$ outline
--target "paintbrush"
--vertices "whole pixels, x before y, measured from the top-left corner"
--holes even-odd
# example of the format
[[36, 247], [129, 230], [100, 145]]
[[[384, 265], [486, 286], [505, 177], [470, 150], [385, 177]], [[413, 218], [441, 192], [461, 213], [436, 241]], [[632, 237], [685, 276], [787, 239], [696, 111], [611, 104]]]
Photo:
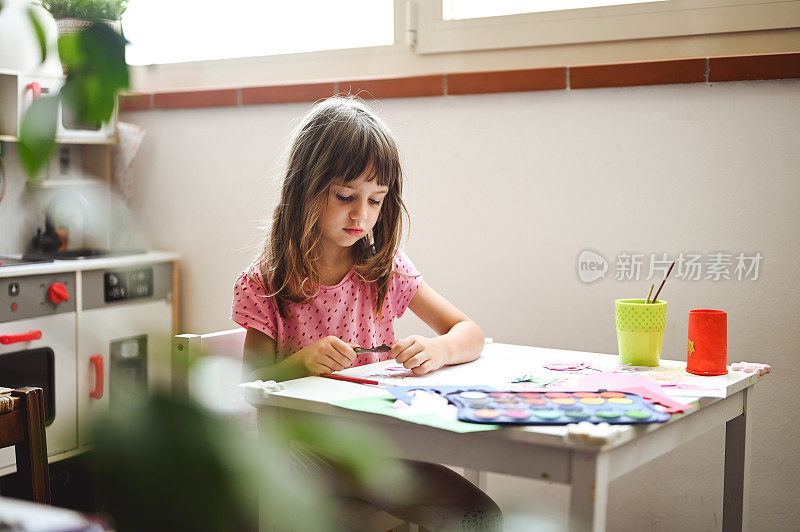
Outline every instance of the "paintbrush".
[[650, 296], [652, 295], [653, 287], [654, 289], [654, 284], [651, 284], [650, 291], [649, 289], [648, 295], [646, 300], [646, 304], [649, 304], [650, 302]]
[[673, 268], [675, 264], [675, 261], [673, 261], [669, 268], [656, 293], [654, 297], [653, 298], [652, 302], [655, 303], [663, 287]]

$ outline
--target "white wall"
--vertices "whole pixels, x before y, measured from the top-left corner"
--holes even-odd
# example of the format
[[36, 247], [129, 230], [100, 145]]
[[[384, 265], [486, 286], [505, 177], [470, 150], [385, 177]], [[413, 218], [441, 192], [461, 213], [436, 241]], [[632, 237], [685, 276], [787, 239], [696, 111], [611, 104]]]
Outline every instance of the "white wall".
[[[800, 297], [796, 275], [800, 186], [800, 81], [766, 81], [385, 100], [376, 106], [398, 136], [404, 159], [412, 224], [407, 250], [430, 284], [468, 313], [497, 341], [615, 353], [613, 298], [646, 296], [649, 281], [615, 281], [612, 264], [618, 252], [759, 252], [764, 256], [758, 281], [669, 281], [662, 296], [669, 301], [665, 358], [685, 359], [688, 309], [721, 308], [729, 312], [729, 359], [772, 363], [774, 371], [757, 389], [751, 408], [754, 430], [752, 454], [751, 525], [759, 530], [791, 530], [800, 518], [798, 504], [799, 411], [789, 403], [800, 372], [796, 351]], [[232, 281], [251, 259], [262, 233], [256, 223], [270, 215], [276, 201], [281, 158], [293, 119], [310, 107], [306, 103], [199, 110], [154, 111], [125, 114], [122, 119], [143, 125], [148, 132], [135, 165], [137, 188], [133, 208], [154, 245], [182, 252], [183, 331], [196, 332], [227, 328]], [[715, 430], [612, 484], [609, 530], [718, 530], [721, 526], [724, 433]], [[553, 516], [567, 506], [565, 488], [493, 475], [489, 487], [506, 511], [521, 510], [556, 529], [563, 523]], [[576, 256], [584, 248], [595, 248], [612, 261], [611, 276], [591, 285], [581, 283], [576, 274]], [[426, 329], [411, 316], [398, 325], [399, 335]], [[537, 501], [517, 504], [532, 493]]]

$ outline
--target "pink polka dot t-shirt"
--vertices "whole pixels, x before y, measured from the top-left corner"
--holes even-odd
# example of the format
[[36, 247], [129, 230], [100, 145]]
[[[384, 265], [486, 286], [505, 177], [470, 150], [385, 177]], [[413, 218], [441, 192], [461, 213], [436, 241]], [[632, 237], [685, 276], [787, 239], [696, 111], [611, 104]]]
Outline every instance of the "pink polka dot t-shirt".
[[[259, 268], [250, 269], [251, 275], [257, 279], [258, 283], [250, 279], [247, 271], [240, 274], [235, 283], [231, 319], [241, 326], [255, 329], [271, 337], [277, 344], [277, 361], [281, 361], [302, 348], [332, 334], [348, 343], [366, 347], [384, 344], [391, 346], [394, 342], [393, 320], [402, 316], [422, 281], [421, 275], [404, 252], [399, 250], [393, 259], [392, 276], [380, 319], [374, 315], [372, 292], [372, 287], [358, 276], [352, 268], [336, 286], [321, 286], [318, 295], [306, 303], [291, 303], [287, 305], [289, 317], [280, 317], [274, 299], [267, 296]], [[371, 353], [358, 356], [353, 365], [361, 365], [389, 359], [388, 353], [380, 355]]]

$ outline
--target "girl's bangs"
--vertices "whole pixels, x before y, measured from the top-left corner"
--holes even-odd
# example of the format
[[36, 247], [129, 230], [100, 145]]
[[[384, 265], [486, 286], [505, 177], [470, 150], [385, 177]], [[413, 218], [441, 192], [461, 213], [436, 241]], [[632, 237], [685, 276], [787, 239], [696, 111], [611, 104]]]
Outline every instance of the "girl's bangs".
[[337, 169], [337, 177], [343, 179], [343, 183], [349, 183], [368, 172], [367, 180], [371, 181], [377, 177], [378, 185], [391, 187], [398, 179], [400, 170], [396, 147], [393, 142], [378, 131], [370, 129], [362, 132], [361, 138], [352, 139], [338, 150], [333, 150], [339, 157], [331, 167]]

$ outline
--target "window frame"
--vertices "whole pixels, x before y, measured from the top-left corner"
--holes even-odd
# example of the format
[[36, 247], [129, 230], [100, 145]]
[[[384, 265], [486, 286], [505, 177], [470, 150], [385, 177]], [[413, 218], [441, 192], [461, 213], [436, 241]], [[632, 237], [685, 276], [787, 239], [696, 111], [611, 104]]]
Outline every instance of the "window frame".
[[793, 28], [800, 27], [800, 0], [668, 0], [661, 2], [645, 3], [456, 20], [443, 20], [443, 0], [408, 0], [413, 1], [416, 12], [415, 37], [415, 51], [419, 54], [428, 54], [514, 48], [699, 35]]

